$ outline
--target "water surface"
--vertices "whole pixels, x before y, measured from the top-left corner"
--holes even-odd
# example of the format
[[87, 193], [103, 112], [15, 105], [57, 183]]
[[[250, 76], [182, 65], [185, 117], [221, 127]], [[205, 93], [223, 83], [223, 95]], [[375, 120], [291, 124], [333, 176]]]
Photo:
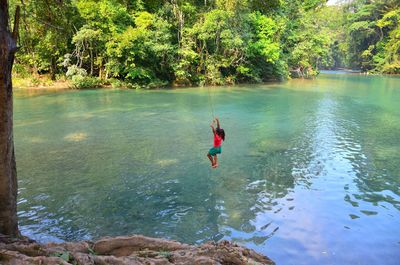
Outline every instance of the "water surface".
[[[19, 184], [18, 212], [22, 233], [41, 241], [94, 240], [105, 235], [139, 234], [168, 238], [190, 243], [199, 243], [211, 240], [229, 239], [264, 253], [280, 264], [399, 264], [400, 256], [400, 79], [391, 77], [325, 74], [314, 80], [293, 80], [285, 83], [219, 88], [196, 88], [158, 91], [100, 90], [30, 93], [16, 90], [15, 105], [15, 137]], [[213, 140], [209, 126], [213, 106], [227, 134], [218, 169], [212, 170], [205, 155]]]

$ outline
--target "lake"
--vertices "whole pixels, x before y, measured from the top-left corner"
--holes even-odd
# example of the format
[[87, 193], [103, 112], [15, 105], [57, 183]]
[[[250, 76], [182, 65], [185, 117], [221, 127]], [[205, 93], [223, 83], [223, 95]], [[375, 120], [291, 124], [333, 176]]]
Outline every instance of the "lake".
[[[355, 74], [322, 74], [315, 80], [295, 80], [271, 84], [147, 91], [139, 90], [97, 90], [52, 92], [15, 90], [14, 114], [16, 155], [19, 184], [18, 213], [21, 233], [42, 242], [55, 241], [94, 240], [100, 237], [133, 234], [161, 237], [192, 243], [225, 239], [232, 240], [267, 255], [278, 264], [400, 264], [400, 79], [395, 77], [366, 76]], [[227, 134], [218, 169], [211, 169], [206, 154], [212, 143], [210, 124], [214, 110]]]

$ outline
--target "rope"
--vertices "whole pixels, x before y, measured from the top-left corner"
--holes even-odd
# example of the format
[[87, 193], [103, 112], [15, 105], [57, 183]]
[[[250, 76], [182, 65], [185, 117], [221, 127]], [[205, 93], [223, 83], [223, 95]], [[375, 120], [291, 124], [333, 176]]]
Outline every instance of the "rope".
[[211, 94], [209, 85], [208, 87], [209, 103], [211, 111], [212, 117], [214, 120], [215, 118], [215, 113], [213, 103]]

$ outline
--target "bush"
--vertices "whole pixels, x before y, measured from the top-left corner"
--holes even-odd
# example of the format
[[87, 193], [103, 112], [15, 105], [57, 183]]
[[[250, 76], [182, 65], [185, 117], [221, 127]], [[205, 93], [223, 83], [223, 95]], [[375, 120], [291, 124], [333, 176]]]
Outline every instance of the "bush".
[[85, 76], [76, 75], [72, 77], [72, 84], [74, 88], [79, 89], [85, 89], [96, 88], [100, 87], [103, 83], [102, 80], [99, 79], [95, 77], [91, 77]]
[[87, 76], [87, 74], [86, 70], [75, 65], [73, 65], [69, 67], [68, 66], [68, 70], [66, 74], [66, 77], [72, 80], [72, 86], [77, 89], [85, 89], [96, 88], [100, 87], [103, 83], [103, 81], [96, 77]]
[[21, 64], [17, 63], [16, 62], [13, 66], [13, 74], [21, 78], [27, 78], [31, 75], [27, 67]]
[[150, 83], [143, 87], [149, 89], [154, 89], [166, 87], [168, 86], [168, 82], [167, 81], [163, 81], [158, 79], [154, 80], [153, 79]]
[[107, 80], [113, 88], [123, 88], [127, 87], [127, 84], [125, 82], [118, 79], [117, 79], [111, 78], [113, 79], [109, 79]]
[[31, 81], [34, 87], [35, 86], [39, 86], [41, 82], [40, 81], [38, 78], [34, 77], [31, 79]]
[[394, 63], [390, 64], [387, 64], [383, 66], [382, 72], [386, 74], [399, 74], [400, 72], [400, 63]]
[[76, 76], [85, 77], [87, 76], [87, 72], [86, 70], [75, 65], [71, 65], [73, 66], [68, 67], [67, 73], [66, 74], [67, 78], [72, 79]]

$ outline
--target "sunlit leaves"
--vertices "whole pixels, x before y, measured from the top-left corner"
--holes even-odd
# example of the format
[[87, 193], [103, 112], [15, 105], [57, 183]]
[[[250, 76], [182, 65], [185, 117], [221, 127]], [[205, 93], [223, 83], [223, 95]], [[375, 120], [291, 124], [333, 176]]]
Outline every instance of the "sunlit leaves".
[[347, 39], [348, 45], [349, 66], [360, 66], [363, 70], [380, 71], [390, 73], [396, 73], [397, 69], [399, 48], [399, 38], [396, 32], [399, 24], [400, 10], [398, 1], [388, 0], [379, 0], [375, 1], [355, 1], [349, 5], [348, 18], [348, 26], [349, 38]]
[[[326, 0], [287, 1], [279, 0], [212, 0], [172, 0], [168, 1], [154, 0], [82, 0], [48, 1], [30, 0], [24, 2], [24, 24], [21, 33], [21, 41], [24, 52], [18, 53], [18, 61], [39, 72], [59, 71], [65, 73], [72, 64], [86, 71], [89, 77], [97, 76], [101, 79], [115, 77], [137, 85], [160, 84], [192, 85], [207, 84], [219, 85], [240, 82], [256, 82], [287, 77], [289, 70], [301, 71], [305, 76], [317, 74], [319, 68], [339, 67], [346, 66], [391, 73], [398, 70], [400, 44], [399, 5], [397, 0], [379, 0], [373, 1], [355, 0], [344, 6], [325, 6]], [[62, 63], [68, 53], [68, 66]], [[16, 0], [11, 0], [13, 7]]]
[[265, 61], [271, 63], [275, 63], [279, 59], [281, 50], [280, 49], [280, 45], [278, 41], [277, 35], [278, 31], [278, 25], [273, 19], [260, 14], [261, 13], [252, 13], [250, 18], [256, 30], [256, 36], [257, 40], [253, 43], [250, 43], [250, 47], [255, 50], [255, 52], [263, 56]]

